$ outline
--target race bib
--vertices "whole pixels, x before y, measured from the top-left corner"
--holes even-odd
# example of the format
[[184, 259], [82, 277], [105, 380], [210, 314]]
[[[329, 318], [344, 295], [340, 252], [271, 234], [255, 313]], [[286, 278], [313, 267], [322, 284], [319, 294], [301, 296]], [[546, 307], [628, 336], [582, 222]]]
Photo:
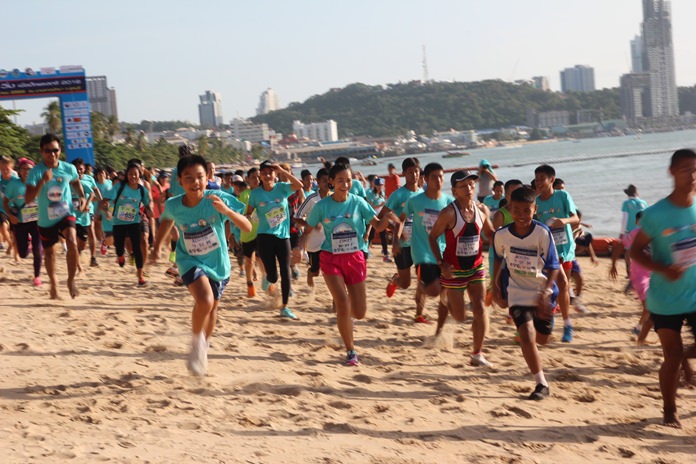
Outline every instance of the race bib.
[[565, 245], [569, 243], [565, 228], [566, 227], [562, 228], [556, 229], [551, 229], [551, 231], [554, 241], [557, 246], [561, 245]]
[[117, 218], [118, 220], [126, 222], [134, 222], [136, 215], [138, 210], [136, 209], [135, 205], [128, 203], [124, 203], [126, 204], [119, 205], [118, 209]]
[[58, 202], [54, 202], [49, 204], [48, 209], [48, 216], [50, 220], [54, 220], [61, 219], [70, 215], [70, 208], [67, 202], [63, 201]]
[[348, 224], [343, 224], [336, 228], [335, 228], [332, 234], [332, 253], [337, 254], [353, 253], [359, 251], [358, 234]]
[[425, 228], [428, 235], [431, 231], [440, 213], [440, 211], [435, 210], [425, 209], [422, 223]]
[[510, 272], [518, 275], [531, 277], [536, 276], [537, 272], [536, 266], [537, 258], [537, 254], [535, 250], [515, 249], [511, 249], [506, 258], [506, 263]]
[[270, 228], [274, 228], [281, 224], [287, 217], [287, 209], [283, 206], [274, 208], [266, 213], [265, 216]]
[[456, 256], [461, 257], [466, 257], [475, 256], [479, 253], [480, 237], [481, 236], [477, 235], [475, 236], [469, 236], [459, 237], [457, 241]]
[[689, 238], [687, 239], [681, 240], [671, 245], [673, 263], [687, 268], [696, 265], [696, 238]]
[[80, 206], [80, 201], [79, 197], [76, 197], [72, 199], [72, 205], [73, 209], [75, 212], [79, 212]]
[[405, 221], [402, 233], [402, 240], [405, 242], [411, 241], [413, 224], [412, 218], [409, 218]]
[[38, 220], [38, 206], [35, 202], [24, 206], [20, 211], [21, 222], [24, 223], [33, 222]]
[[186, 232], [183, 234], [185, 247], [189, 255], [196, 256], [206, 255], [211, 252], [221, 247], [220, 246], [219, 240], [212, 227], [208, 227], [196, 232]]

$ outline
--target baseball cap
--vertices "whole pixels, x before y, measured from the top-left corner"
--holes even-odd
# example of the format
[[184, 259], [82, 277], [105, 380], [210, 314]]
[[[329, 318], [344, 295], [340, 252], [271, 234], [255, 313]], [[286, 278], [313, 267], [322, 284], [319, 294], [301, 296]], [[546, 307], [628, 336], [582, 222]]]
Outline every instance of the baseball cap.
[[266, 160], [262, 162], [259, 167], [259, 171], [260, 171], [267, 168], [272, 169], [272, 167], [274, 163], [269, 160]]
[[237, 175], [236, 174], [232, 176], [232, 181], [233, 183], [238, 182], [244, 182], [244, 179], [241, 177], [243, 176]]
[[31, 166], [35, 166], [35, 165], [34, 161], [28, 158], [24, 157], [23, 157], [18, 160], [18, 165], [20, 166], [24, 164], [28, 164]]
[[625, 189], [624, 188], [624, 193], [629, 196], [636, 196], [637, 194], [637, 189], [635, 185], [631, 184]]
[[384, 179], [380, 177], [376, 177], [373, 184], [381, 186], [384, 185]]
[[454, 188], [458, 182], [469, 179], [477, 179], [479, 178], [478, 174], [474, 171], [466, 170], [459, 170], [452, 174], [451, 179], [451, 184]]

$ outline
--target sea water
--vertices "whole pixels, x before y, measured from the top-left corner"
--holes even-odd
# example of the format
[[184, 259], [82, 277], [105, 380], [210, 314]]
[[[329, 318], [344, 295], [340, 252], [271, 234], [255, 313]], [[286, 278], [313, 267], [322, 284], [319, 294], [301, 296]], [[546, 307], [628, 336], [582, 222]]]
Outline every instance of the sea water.
[[[471, 150], [470, 155], [458, 158], [442, 158], [443, 152], [416, 155], [422, 167], [431, 162], [438, 162], [446, 169], [469, 167], [476, 167], [481, 159], [487, 159], [491, 164], [499, 166], [493, 171], [502, 182], [516, 177], [527, 184], [534, 178], [534, 169], [538, 164], [549, 163], [555, 168], [557, 176], [562, 178], [578, 209], [582, 211], [584, 223], [592, 224], [591, 233], [595, 236], [618, 236], [621, 225], [621, 205], [627, 197], [623, 191], [630, 183], [637, 186], [639, 197], [652, 204], [670, 193], [673, 185], [668, 170], [671, 154], [678, 148], [696, 148], [696, 130], [633, 136], [610, 137], [537, 143]], [[355, 165], [354, 169], [365, 174], [387, 174], [386, 164], [394, 163], [399, 172], [404, 156], [376, 160], [378, 165], [370, 166]], [[449, 192], [449, 173], [446, 177], [446, 188]]]

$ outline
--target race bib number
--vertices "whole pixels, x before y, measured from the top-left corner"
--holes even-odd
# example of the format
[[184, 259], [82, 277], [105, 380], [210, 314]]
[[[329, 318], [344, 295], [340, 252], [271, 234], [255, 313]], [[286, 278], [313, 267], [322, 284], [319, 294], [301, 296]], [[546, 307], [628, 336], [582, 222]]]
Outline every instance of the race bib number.
[[566, 227], [562, 228], [556, 229], [551, 229], [551, 231], [554, 241], [557, 246], [560, 245], [565, 245], [569, 243], [565, 228]]
[[128, 222], [134, 222], [137, 212], [138, 211], [134, 205], [129, 203], [122, 204], [118, 208], [117, 219], [121, 221]]
[[48, 216], [50, 220], [54, 220], [61, 219], [65, 217], [70, 215], [70, 208], [67, 202], [63, 201], [59, 202], [55, 202], [51, 203], [48, 207]]
[[509, 270], [513, 273], [522, 276], [527, 276], [529, 277], [536, 276], [537, 272], [536, 266], [537, 258], [537, 254], [535, 250], [516, 249], [512, 248], [506, 257], [506, 263]]
[[212, 228], [213, 227], [208, 227], [196, 232], [184, 232], [184, 241], [185, 247], [189, 255], [196, 256], [206, 255], [211, 252], [221, 247], [217, 236]]
[[480, 238], [479, 234], [475, 236], [471, 236], [459, 237], [457, 241], [456, 254], [459, 257], [465, 257], [476, 256], [479, 252]]
[[359, 250], [358, 233], [349, 226], [344, 224], [333, 230], [332, 237], [332, 253], [337, 254], [353, 253]]
[[80, 201], [79, 197], [77, 197], [72, 199], [72, 204], [73, 210], [77, 213], [79, 212], [80, 208]]
[[696, 265], [696, 238], [691, 238], [685, 239], [672, 244], [672, 257], [673, 263], [687, 268]]
[[33, 222], [38, 220], [38, 206], [35, 202], [30, 204], [26, 205], [20, 210], [21, 218], [21, 222], [24, 223]]
[[413, 222], [411, 218], [410, 218], [405, 221], [404, 226], [402, 233], [402, 239], [405, 243], [406, 242], [410, 241], [412, 236]]
[[284, 207], [276, 207], [266, 213], [265, 216], [270, 228], [274, 228], [281, 224], [287, 217], [287, 209]]
[[422, 223], [425, 228], [428, 235], [431, 231], [440, 213], [440, 211], [435, 210], [425, 209]]

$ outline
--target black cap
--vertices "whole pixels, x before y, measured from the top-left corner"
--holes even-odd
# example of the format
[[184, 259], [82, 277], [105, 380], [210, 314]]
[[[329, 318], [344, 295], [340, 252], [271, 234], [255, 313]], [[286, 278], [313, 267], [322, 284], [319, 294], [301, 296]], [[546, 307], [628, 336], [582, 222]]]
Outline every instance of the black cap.
[[478, 174], [474, 171], [464, 170], [459, 170], [452, 174], [451, 181], [452, 187], [456, 186], [457, 182], [469, 179], [477, 179], [479, 178]]
[[259, 166], [259, 171], [260, 171], [267, 168], [273, 169], [273, 162], [269, 160], [264, 160]]
[[635, 185], [631, 184], [625, 189], [624, 188], [624, 193], [629, 196], [636, 196], [637, 194], [637, 189]]

